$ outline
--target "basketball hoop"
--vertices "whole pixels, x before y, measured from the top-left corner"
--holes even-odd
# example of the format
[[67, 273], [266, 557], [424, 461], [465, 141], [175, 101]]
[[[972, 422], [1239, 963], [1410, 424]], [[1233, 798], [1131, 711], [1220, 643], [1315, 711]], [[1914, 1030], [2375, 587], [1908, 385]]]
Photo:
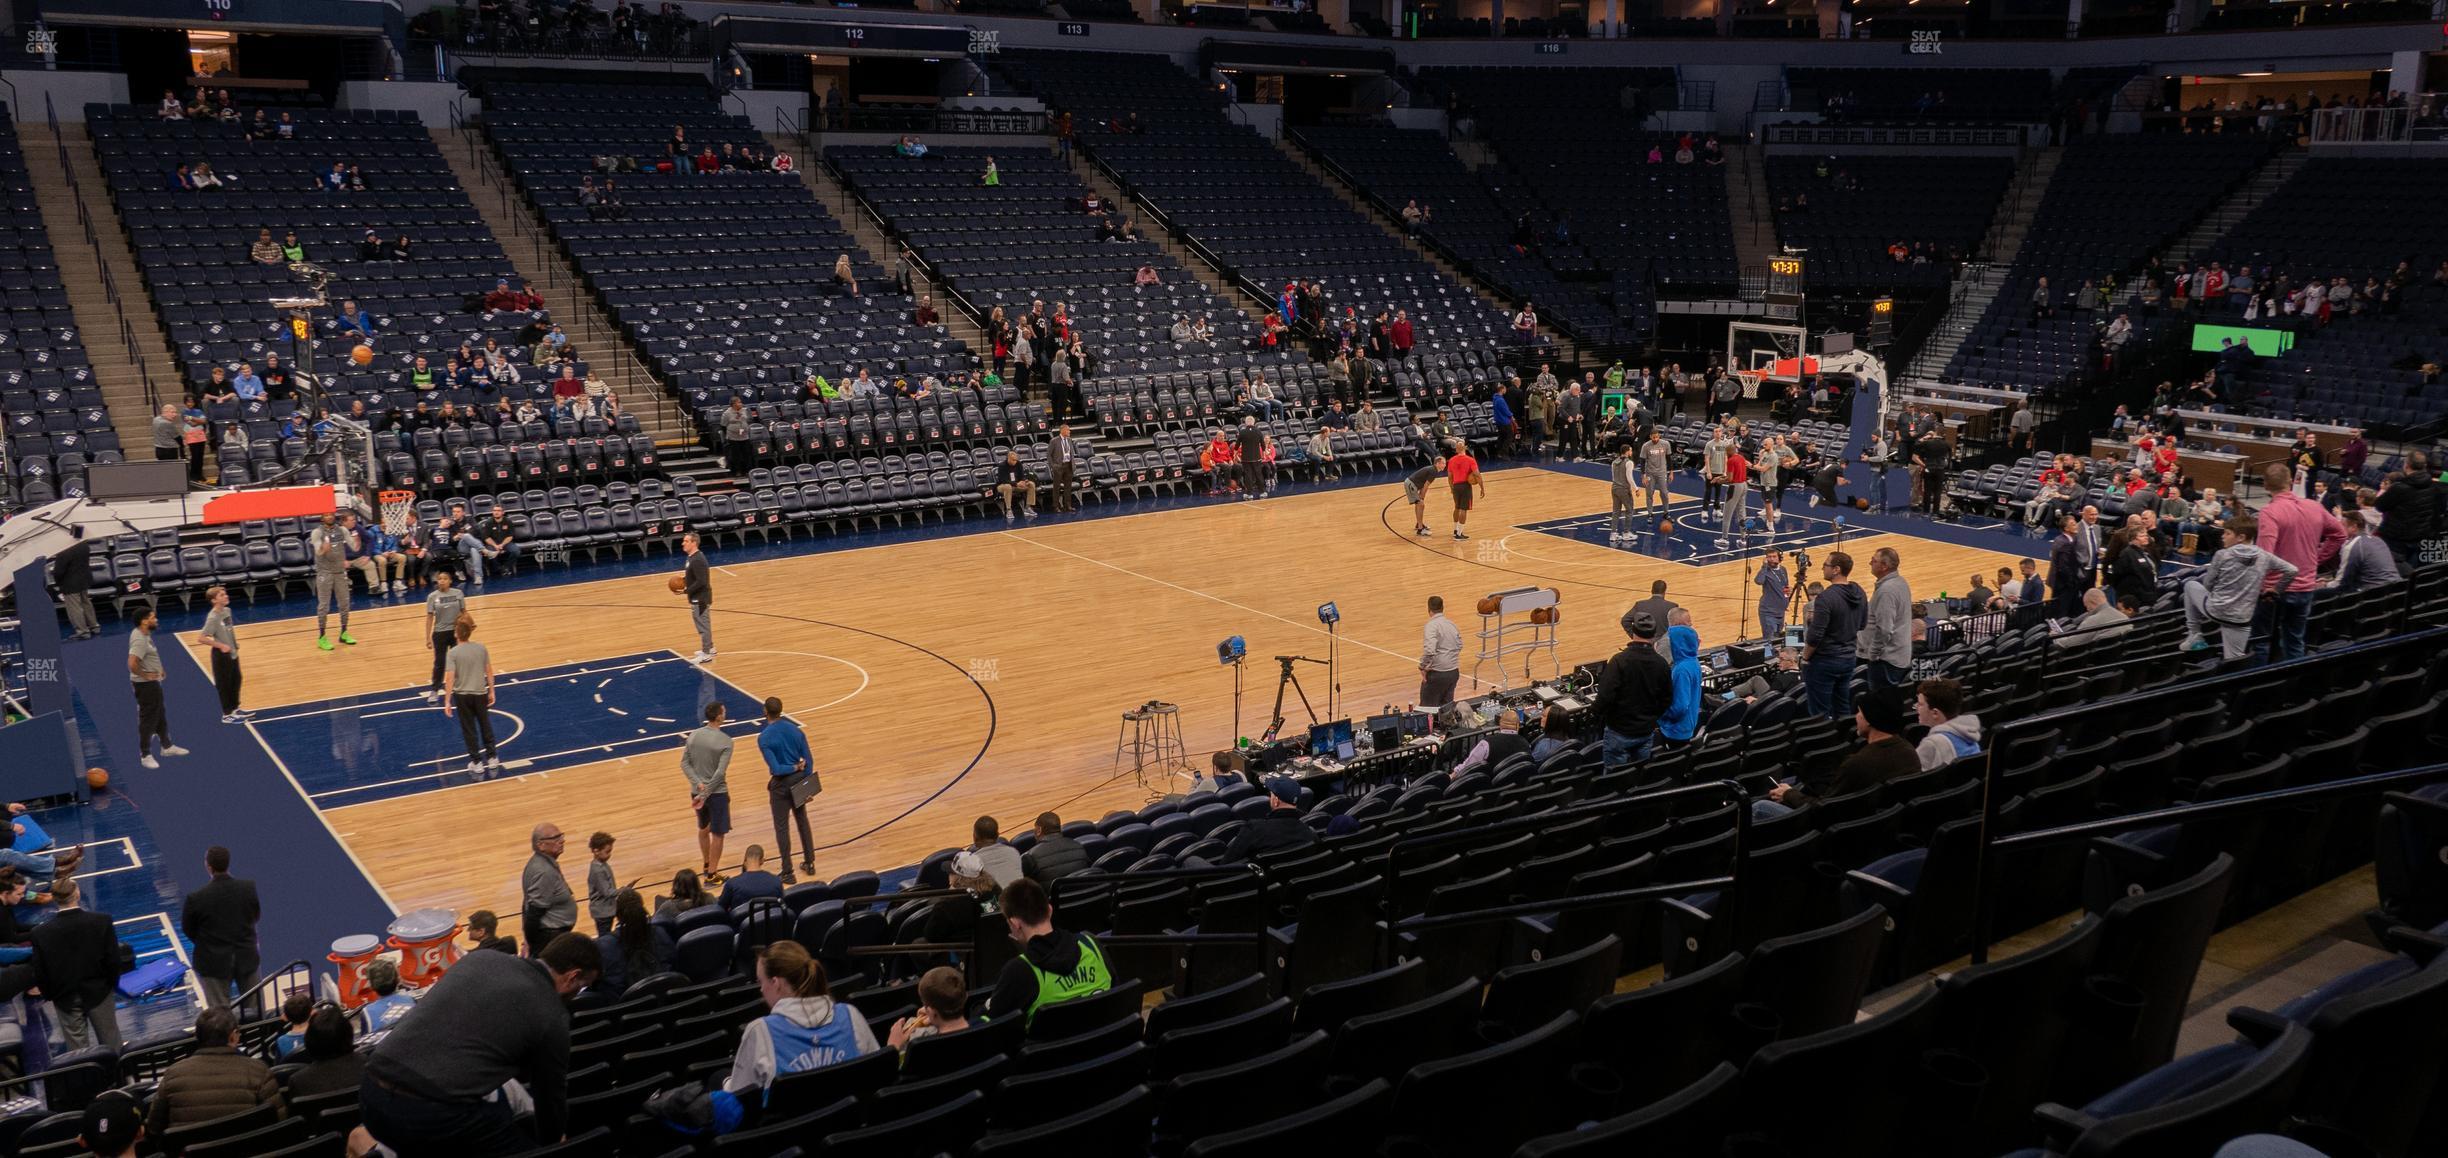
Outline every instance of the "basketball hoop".
[[403, 534], [413, 526], [415, 519], [414, 510], [415, 492], [406, 490], [385, 490], [378, 493], [380, 524], [386, 533], [396, 536]]
[[1757, 399], [1762, 397], [1761, 389], [1766, 377], [1765, 372], [1758, 370], [1738, 369], [1732, 372], [1743, 384], [1742, 397]]

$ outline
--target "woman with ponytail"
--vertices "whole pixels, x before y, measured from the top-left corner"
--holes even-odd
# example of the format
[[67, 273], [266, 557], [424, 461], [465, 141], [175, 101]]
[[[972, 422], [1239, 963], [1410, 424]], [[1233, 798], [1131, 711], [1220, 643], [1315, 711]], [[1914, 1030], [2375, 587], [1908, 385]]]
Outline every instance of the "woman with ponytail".
[[835, 1003], [830, 997], [826, 972], [803, 945], [789, 939], [772, 942], [759, 955], [755, 969], [760, 993], [771, 1012], [747, 1025], [724, 1089], [736, 1095], [765, 1089], [779, 1075], [815, 1069], [876, 1051], [880, 1047], [866, 1021], [855, 1008]]

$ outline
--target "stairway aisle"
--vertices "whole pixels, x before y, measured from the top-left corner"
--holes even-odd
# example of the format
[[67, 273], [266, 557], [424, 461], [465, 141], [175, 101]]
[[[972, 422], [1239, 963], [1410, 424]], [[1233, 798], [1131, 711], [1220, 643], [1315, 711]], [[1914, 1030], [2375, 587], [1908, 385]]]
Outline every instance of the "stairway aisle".
[[1996, 212], [1982, 246], [1988, 261], [1967, 263], [1953, 284], [1954, 302], [1930, 338], [1901, 376], [1905, 379], [1935, 380], [1943, 373], [2004, 286], [2064, 153], [2063, 146], [2049, 146], [2033, 150], [2023, 161], [2023, 170]]
[[509, 178], [480, 129], [430, 129], [437, 146], [520, 276], [535, 287], [550, 313], [585, 358], [593, 374], [605, 380], [664, 452], [693, 447], [696, 435], [679, 410], [676, 400], [640, 361], [601, 302], [586, 287], [550, 235], [541, 216]]
[[[16, 126], [34, 196], [57, 257], [62, 284], [122, 448], [130, 459], [149, 457], [151, 416], [156, 403], [148, 397], [146, 375], [160, 401], [177, 402], [183, 391], [172, 348], [146, 290], [120, 218], [109, 196], [86, 129], [81, 123], [60, 123], [56, 139], [45, 126], [23, 121]], [[76, 208], [80, 191], [96, 243], [89, 246]], [[114, 303], [103, 284], [105, 268], [119, 295]], [[133, 338], [134, 352], [120, 332], [123, 320]], [[61, 168], [60, 147], [65, 146], [69, 168]]]
[[[813, 144], [791, 142], [772, 133], [763, 134], [768, 145], [778, 152], [792, 152], [804, 159], [796, 170], [804, 184], [813, 192], [822, 206], [835, 217], [870, 258], [890, 270], [902, 261], [902, 248], [886, 235], [882, 226], [819, 161]], [[991, 350], [979, 325], [954, 305], [948, 292], [939, 292], [937, 284], [920, 267], [911, 263], [906, 271], [913, 296], [934, 296], [941, 323], [949, 335], [983, 357]]]

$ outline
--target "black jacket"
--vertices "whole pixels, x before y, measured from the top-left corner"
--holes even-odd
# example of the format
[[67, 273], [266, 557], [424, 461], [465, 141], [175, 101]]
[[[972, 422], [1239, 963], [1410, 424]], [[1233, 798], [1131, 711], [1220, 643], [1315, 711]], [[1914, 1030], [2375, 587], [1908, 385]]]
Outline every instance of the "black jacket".
[[2419, 558], [2424, 543], [2433, 536], [2438, 525], [2442, 490], [2430, 476], [2409, 474], [2389, 483], [2375, 498], [2374, 507], [2383, 517], [2378, 534], [2399, 556]]
[[1614, 656], [1600, 669], [1595, 705], [1600, 723], [1606, 730], [1636, 741], [1646, 740], [1671, 700], [1670, 663], [1650, 644], [1634, 640]]
[[59, 912], [35, 928], [31, 936], [36, 980], [44, 994], [56, 1002], [71, 997], [89, 1009], [112, 1000], [112, 992], [119, 976], [119, 946], [111, 916], [81, 908]]
[[1256, 855], [1315, 844], [1318, 834], [1301, 820], [1298, 813], [1283, 809], [1273, 809], [1268, 815], [1242, 822], [1242, 827], [1233, 834], [1218, 863], [1244, 863]]
[[54, 581], [60, 594], [82, 594], [90, 591], [92, 580], [90, 562], [91, 542], [79, 539], [53, 557], [52, 566]]
[[2138, 542], [2123, 549], [2109, 566], [2108, 581], [2116, 596], [2122, 601], [2131, 601], [2137, 608], [2148, 608], [2158, 595], [2158, 568], [2156, 562]]
[[181, 929], [194, 945], [192, 964], [197, 975], [225, 979], [253, 976], [262, 964], [255, 929], [262, 913], [254, 881], [219, 875], [186, 898], [180, 921]]
[[1088, 868], [1091, 860], [1084, 847], [1070, 837], [1058, 834], [1041, 837], [1022, 857], [1025, 875], [1041, 885], [1050, 887], [1054, 881]]

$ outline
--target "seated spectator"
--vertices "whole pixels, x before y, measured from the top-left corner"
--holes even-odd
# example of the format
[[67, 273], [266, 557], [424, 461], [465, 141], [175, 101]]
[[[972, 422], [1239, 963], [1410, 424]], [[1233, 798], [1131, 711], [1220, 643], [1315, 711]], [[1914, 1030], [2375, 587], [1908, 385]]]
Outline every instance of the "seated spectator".
[[354, 192], [362, 192], [368, 188], [366, 181], [358, 165], [351, 163], [346, 168], [346, 185], [348, 190]]
[[1458, 777], [1483, 768], [1492, 770], [1494, 765], [1515, 754], [1527, 754], [1531, 748], [1529, 740], [1521, 734], [1530, 727], [1531, 718], [1526, 710], [1512, 713], [1513, 731], [1505, 731], [1501, 726], [1482, 732], [1473, 747], [1452, 769], [1452, 775]]
[[1185, 316], [1177, 316], [1170, 329], [1169, 336], [1176, 345], [1187, 345], [1193, 340], [1193, 330], [1189, 319]]
[[[1243, 822], [1215, 864], [1242, 864], [1261, 854], [1308, 846], [1317, 842], [1317, 833], [1301, 820], [1298, 801], [1302, 790], [1297, 780], [1287, 776], [1274, 776], [1265, 781], [1270, 807], [1266, 815]], [[1525, 741], [1519, 747], [1526, 752], [1528, 746]]]
[[507, 279], [497, 280], [496, 286], [484, 296], [483, 305], [486, 310], [524, 312], [543, 308], [542, 298], [532, 292], [532, 287], [523, 283], [520, 289], [513, 289]]
[[1138, 240], [1135, 228], [1135, 220], [1126, 216], [1119, 220], [1116, 240], [1127, 242], [1134, 242]]
[[[2076, 620], [2075, 625], [2050, 643], [2052, 647], [2061, 650], [2081, 648], [2120, 637], [2131, 631], [2130, 614], [2111, 598], [2106, 588], [2093, 588], [2084, 592], [2082, 603], [2085, 613]], [[2189, 587], [2199, 581], [2188, 581]], [[2228, 535], [2233, 534], [2232, 525]]]
[[903, 157], [915, 159], [926, 157], [929, 148], [912, 135], [902, 135], [895, 147], [896, 153]]
[[259, 229], [258, 237], [250, 249], [250, 260], [260, 264], [275, 265], [283, 264], [284, 260], [281, 246], [274, 241], [268, 228]]
[[914, 323], [921, 327], [931, 327], [939, 323], [940, 317], [930, 295], [921, 295], [914, 312]]
[[875, 1052], [879, 1047], [865, 1018], [854, 1008], [836, 1003], [830, 996], [828, 979], [823, 968], [799, 942], [779, 939], [759, 953], [754, 970], [759, 992], [770, 1013], [747, 1024], [722, 1089], [735, 1094], [764, 1090], [780, 1075], [807, 1071]]
[[169, 1130], [234, 1115], [280, 1099], [280, 1085], [264, 1062], [239, 1051], [237, 1016], [228, 1008], [206, 1008], [198, 1017], [194, 1028], [197, 1050], [164, 1070], [148, 1104], [145, 1120], [146, 1131], [157, 1137]]
[[711, 899], [705, 894], [697, 871], [689, 869], [681, 869], [673, 877], [671, 894], [659, 901], [655, 908], [655, 916], [674, 916], [712, 903]]
[[280, 1013], [283, 1023], [283, 1029], [274, 1039], [272, 1057], [276, 1060], [287, 1060], [302, 1049], [305, 1029], [316, 1003], [311, 993], [297, 992], [284, 999]]
[[987, 1009], [987, 1020], [1014, 1017], [1032, 1019], [1038, 1010], [1053, 1003], [1110, 991], [1113, 979], [1101, 949], [1089, 935], [1056, 928], [1053, 922], [1053, 909], [1046, 889], [1033, 881], [1022, 879], [1005, 886], [999, 899], [1002, 916], [1019, 951], [1001, 970]]
[[1874, 688], [1856, 698], [1855, 733], [1865, 742], [1824, 777], [1777, 782], [1766, 797], [1752, 802], [1754, 821], [1771, 819], [1815, 802], [1860, 791], [1920, 771], [1920, 761], [1913, 746], [1902, 735], [1907, 722], [1899, 688]]
[[969, 992], [965, 977], [960, 969], [939, 965], [921, 976], [917, 988], [919, 1007], [915, 1015], [898, 1020], [888, 1032], [888, 1044], [897, 1051], [905, 1052], [911, 1042], [938, 1034], [956, 1032], [971, 1027], [966, 1012]]
[[165, 89], [161, 100], [157, 107], [157, 118], [163, 120], [183, 120], [187, 117], [185, 107], [173, 90]]
[[1093, 240], [1101, 243], [1123, 240], [1123, 233], [1119, 224], [1109, 216], [1100, 213], [1096, 218], [1093, 234]]
[[358, 246], [358, 260], [368, 262], [388, 260], [388, 250], [374, 229], [366, 229]]
[[295, 130], [295, 123], [290, 112], [281, 113], [275, 126], [275, 134], [279, 140], [290, 140], [294, 138]]
[[231, 381], [231, 388], [239, 401], [258, 401], [265, 398], [265, 385], [263, 380], [255, 371], [249, 361], [241, 360], [236, 374]]
[[209, 161], [197, 161], [191, 169], [191, 180], [196, 189], [215, 189], [223, 187], [226, 179], [234, 182], [234, 178], [224, 178], [216, 174]]
[[844, 288], [848, 297], [860, 297], [859, 285], [850, 259], [847, 253], [841, 253], [837, 257], [832, 270], [832, 279], [835, 284]]
[[1022, 857], [1023, 875], [1050, 889], [1057, 880], [1088, 868], [1091, 860], [1083, 846], [1062, 832], [1062, 823], [1058, 814], [1046, 811], [1035, 822], [1036, 841]]
[[388, 959], [378, 957], [366, 966], [363, 976], [368, 987], [375, 995], [375, 999], [358, 1010], [368, 1033], [386, 1029], [408, 1014], [415, 1006], [414, 996], [399, 991], [401, 981], [396, 963]]
[[1751, 677], [1729, 689], [1729, 696], [1748, 702], [1755, 702], [1761, 697], [1783, 691], [1801, 682], [1801, 674], [1798, 655], [1790, 646], [1778, 645], [1772, 662], [1766, 671]]
[[[516, 939], [502, 936], [498, 933], [499, 917], [490, 910], [477, 910], [468, 914], [465, 923], [465, 930], [469, 938], [471, 951], [493, 950], [517, 955]], [[425, 530], [420, 525], [411, 527], [411, 533], [423, 534]]]
[[1964, 713], [1964, 697], [1961, 685], [1952, 679], [1924, 679], [1917, 686], [1915, 708], [1919, 721], [1930, 730], [1916, 748], [1921, 769], [1926, 772], [1980, 753], [1981, 723], [1976, 715]]
[[676, 954], [676, 942], [670, 928], [650, 918], [643, 899], [634, 889], [624, 888], [615, 895], [612, 931], [597, 938], [603, 969], [596, 986], [616, 998], [638, 980], [669, 970]]
[[224, 367], [216, 365], [210, 368], [208, 380], [198, 386], [198, 399], [205, 404], [217, 404], [237, 401], [238, 396], [229, 380], [227, 372]]
[[310, 1059], [303, 1069], [291, 1074], [285, 1086], [287, 1097], [292, 1100], [359, 1088], [363, 1075], [362, 1058], [355, 1048], [355, 1030], [347, 1014], [333, 1004], [319, 1003], [309, 1016], [304, 1042], [304, 1056]]
[[979, 816], [973, 824], [972, 844], [954, 858], [950, 874], [951, 886], [989, 895], [1026, 876], [1021, 854], [1008, 843], [1000, 839], [998, 822], [993, 816]]
[[760, 845], [750, 844], [745, 848], [741, 871], [727, 880], [722, 889], [719, 903], [726, 909], [737, 910], [755, 900], [764, 899], [780, 900], [784, 887], [779, 877], [765, 868], [765, 851]]
[[2339, 563], [2334, 585], [2340, 592], [2349, 592], [2401, 581], [2402, 575], [2385, 543], [2374, 532], [2372, 521], [2362, 509], [2341, 511], [2338, 519], [2351, 536], [2340, 550]]
[[347, 166], [342, 162], [335, 161], [329, 170], [324, 174], [319, 183], [322, 189], [327, 192], [339, 192], [347, 190], [349, 186], [349, 178]]
[[1425, 218], [1425, 214], [1416, 199], [1410, 199], [1401, 212], [1401, 216], [1407, 231], [1416, 233]]
[[403, 233], [390, 245], [387, 256], [390, 261], [405, 262], [411, 260], [413, 255], [413, 248], [411, 238]]

